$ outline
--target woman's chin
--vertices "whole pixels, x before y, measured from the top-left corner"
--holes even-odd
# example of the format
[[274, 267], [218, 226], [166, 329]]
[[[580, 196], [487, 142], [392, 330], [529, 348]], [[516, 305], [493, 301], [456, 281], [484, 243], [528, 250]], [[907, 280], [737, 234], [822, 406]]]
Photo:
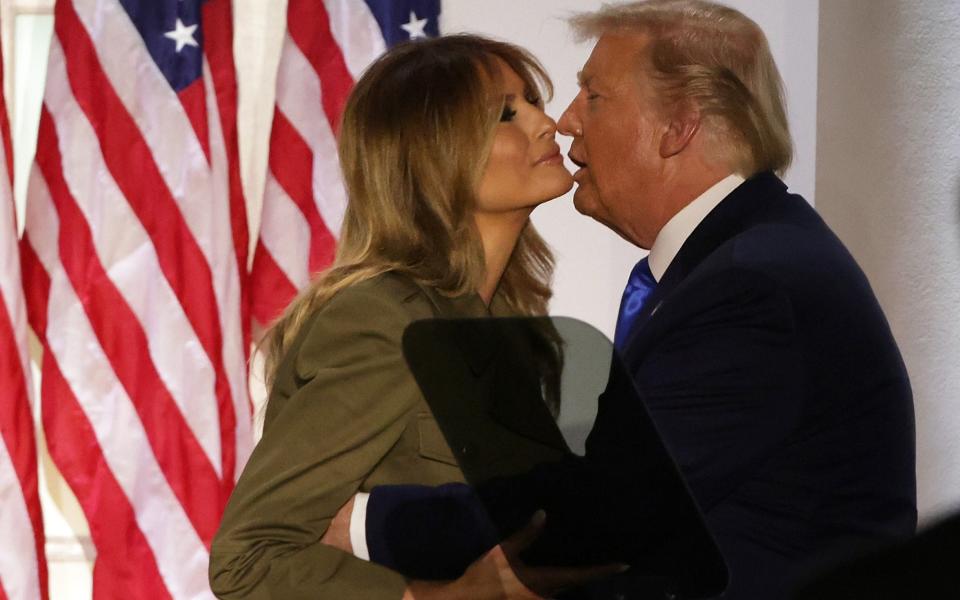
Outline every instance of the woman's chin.
[[565, 177], [561, 177], [554, 194], [547, 200], [552, 200], [560, 197], [570, 192], [573, 187], [575, 182], [572, 175], [565, 169], [564, 170]]
[[544, 187], [546, 192], [543, 199], [538, 204], [556, 199], [568, 193], [573, 187], [575, 182], [572, 176], [563, 165], [559, 165], [552, 174], [551, 180], [549, 185]]
[[531, 210], [543, 204], [549, 203], [567, 194], [573, 187], [572, 178], [569, 184], [559, 185], [550, 191], [550, 193], [531, 205]]

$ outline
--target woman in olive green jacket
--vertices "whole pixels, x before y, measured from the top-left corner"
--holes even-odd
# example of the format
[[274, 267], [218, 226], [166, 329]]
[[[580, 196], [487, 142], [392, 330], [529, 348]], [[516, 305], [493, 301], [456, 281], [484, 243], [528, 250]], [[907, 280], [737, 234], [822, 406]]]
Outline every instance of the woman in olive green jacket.
[[233, 493], [211, 551], [210, 577], [213, 590], [221, 598], [356, 599], [536, 597], [514, 577], [499, 545], [457, 581], [444, 583], [408, 582], [398, 573], [355, 557], [320, 541], [339, 508], [356, 494], [384, 484], [412, 483], [433, 485], [462, 480], [462, 475], [404, 361], [399, 342], [408, 323], [423, 318], [546, 313], [553, 256], [528, 221], [534, 206], [566, 193], [573, 185], [555, 140], [556, 124], [543, 112], [541, 95], [550, 91], [550, 82], [534, 57], [514, 46], [473, 36], [455, 36], [397, 46], [372, 65], [356, 85], [345, 109], [338, 148], [349, 200], [335, 264], [312, 283], [267, 333], [265, 343], [270, 391], [263, 434]]

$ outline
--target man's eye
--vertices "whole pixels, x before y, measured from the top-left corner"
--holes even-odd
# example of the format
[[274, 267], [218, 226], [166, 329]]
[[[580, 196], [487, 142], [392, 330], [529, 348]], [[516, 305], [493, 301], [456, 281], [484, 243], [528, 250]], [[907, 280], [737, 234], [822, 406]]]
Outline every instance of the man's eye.
[[599, 98], [599, 94], [588, 92], [587, 96], [587, 100], [594, 100], [598, 98]]
[[508, 105], [504, 105], [502, 113], [500, 119], [501, 122], [508, 122], [513, 120], [516, 115], [516, 111], [509, 106]]

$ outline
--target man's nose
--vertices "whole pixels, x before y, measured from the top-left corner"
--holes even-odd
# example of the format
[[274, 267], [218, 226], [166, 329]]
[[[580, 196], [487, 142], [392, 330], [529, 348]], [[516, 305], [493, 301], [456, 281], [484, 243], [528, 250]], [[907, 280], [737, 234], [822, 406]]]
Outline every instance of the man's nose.
[[576, 100], [575, 98], [564, 111], [557, 123], [559, 132], [564, 135], [574, 137], [578, 137], [582, 135], [582, 125], [579, 116], [576, 111]]

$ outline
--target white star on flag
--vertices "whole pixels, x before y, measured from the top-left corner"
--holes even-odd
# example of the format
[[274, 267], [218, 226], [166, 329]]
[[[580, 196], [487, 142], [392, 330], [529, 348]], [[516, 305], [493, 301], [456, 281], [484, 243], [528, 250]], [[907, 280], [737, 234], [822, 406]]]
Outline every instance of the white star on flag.
[[199, 45], [193, 36], [198, 26], [197, 24], [189, 26], [185, 26], [181, 20], [177, 18], [174, 31], [164, 33], [164, 37], [168, 38], [176, 42], [176, 52], [179, 53], [186, 46], [191, 46], [198, 47]]
[[409, 34], [410, 39], [424, 38], [428, 37], [424, 30], [425, 27], [428, 22], [428, 18], [419, 19], [413, 10], [410, 13], [410, 21], [406, 24], [399, 26]]

